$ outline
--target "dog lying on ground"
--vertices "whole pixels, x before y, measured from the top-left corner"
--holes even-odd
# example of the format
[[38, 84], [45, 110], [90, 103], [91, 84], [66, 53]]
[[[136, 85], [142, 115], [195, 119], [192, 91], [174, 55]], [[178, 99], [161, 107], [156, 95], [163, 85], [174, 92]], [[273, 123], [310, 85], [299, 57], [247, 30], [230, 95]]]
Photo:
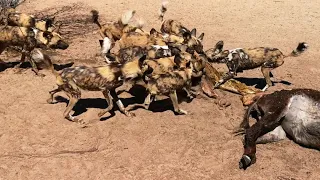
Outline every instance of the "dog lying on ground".
[[[320, 92], [312, 89], [293, 89], [291, 90], [282, 90], [269, 94], [265, 94], [257, 97], [255, 101], [248, 108], [238, 131], [235, 132], [238, 134], [245, 134], [244, 145], [244, 153], [239, 163], [239, 169], [245, 169], [256, 162], [256, 143], [268, 143], [283, 140], [286, 136], [286, 134], [293, 138], [295, 142], [306, 147], [314, 148], [320, 150]], [[249, 116], [254, 115], [254, 111], [257, 122], [250, 127], [249, 124]]]
[[[75, 121], [80, 122], [83, 120], [73, 117], [70, 113], [77, 102], [81, 97], [81, 89], [91, 91], [102, 91], [102, 92], [108, 103], [107, 109], [101, 111], [98, 115], [100, 117], [113, 108], [113, 104], [112, 97], [114, 101], [115, 100], [121, 112], [128, 116], [133, 116], [134, 114], [126, 110], [116, 93], [114, 89], [122, 85], [124, 81], [128, 79], [132, 79], [143, 75], [144, 69], [142, 65], [144, 60], [144, 57], [140, 55], [133, 60], [122, 65], [109, 65], [98, 67], [90, 67], [82, 66], [67, 68], [64, 69], [60, 72], [56, 72], [53, 67], [52, 64], [48, 66], [56, 77], [56, 82], [59, 88], [50, 91], [50, 98], [46, 101], [49, 103], [53, 103], [53, 97], [57, 92], [64, 91], [70, 99], [67, 107], [64, 113], [64, 117], [71, 121]], [[51, 62], [48, 56], [42, 53], [38, 50], [35, 50], [32, 55], [32, 59], [38, 59], [38, 61], [42, 61]]]
[[296, 57], [302, 53], [308, 48], [308, 44], [304, 42], [299, 43], [298, 47], [294, 50], [288, 55], [284, 55], [279, 49], [275, 48], [262, 47], [254, 48], [239, 48], [230, 50], [226, 50], [222, 51], [223, 44], [220, 40], [218, 45], [219, 49], [216, 49], [217, 54], [211, 53], [209, 59], [213, 62], [220, 63], [224, 63], [228, 66], [229, 71], [228, 75], [222, 78], [215, 86], [216, 88], [227, 81], [227, 80], [232, 78], [237, 75], [237, 72], [242, 72], [243, 70], [247, 70], [256, 68], [260, 67], [263, 75], [266, 81], [266, 85], [263, 89], [263, 91], [267, 90], [272, 84], [270, 77], [271, 70], [272, 70], [280, 66], [284, 63], [284, 59], [288, 57]]

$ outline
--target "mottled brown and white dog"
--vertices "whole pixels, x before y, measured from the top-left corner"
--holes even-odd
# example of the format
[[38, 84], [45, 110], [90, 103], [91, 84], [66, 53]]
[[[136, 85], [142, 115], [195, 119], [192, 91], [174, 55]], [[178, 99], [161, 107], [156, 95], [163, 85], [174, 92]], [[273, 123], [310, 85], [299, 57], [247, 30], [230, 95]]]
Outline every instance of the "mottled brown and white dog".
[[38, 73], [35, 64], [31, 61], [30, 56], [30, 52], [35, 48], [37, 44], [37, 40], [36, 40], [34, 31], [30, 28], [13, 26], [5, 26], [7, 27], [3, 27], [1, 32], [0, 33], [0, 55], [7, 47], [12, 46], [18, 46], [22, 48], [22, 54], [20, 66], [22, 62], [24, 62], [26, 58], [29, 60], [35, 72]]
[[[295, 50], [293, 50], [289, 55], [284, 55], [279, 49], [275, 48], [264, 47], [250, 48], [239, 48], [228, 50], [222, 50], [223, 46], [223, 42], [219, 41], [216, 46], [220, 47], [214, 51], [211, 51], [211, 54], [207, 53], [209, 58], [212, 62], [221, 63], [225, 63], [229, 69], [229, 73], [215, 85], [215, 89], [216, 88], [227, 81], [227, 80], [232, 78], [237, 75], [237, 72], [241, 72], [244, 70], [254, 69], [260, 67], [267, 84], [263, 89], [263, 91], [267, 90], [272, 84], [270, 77], [271, 70], [272, 70], [280, 66], [284, 63], [284, 59], [288, 57], [296, 57], [302, 53], [308, 48], [308, 44], [304, 42], [300, 43]], [[213, 53], [216, 52], [217, 54]]]
[[186, 51], [192, 54], [195, 51], [200, 54], [204, 53], [203, 52], [203, 47], [202, 43], [204, 35], [204, 33], [201, 33], [199, 37], [196, 37], [196, 32], [197, 30], [195, 28], [190, 31], [189, 29], [182, 25], [182, 23], [178, 21], [171, 19], [163, 20], [164, 15], [167, 10], [167, 1], [163, 1], [162, 4], [160, 11], [159, 18], [162, 22], [161, 29], [160, 29], [163, 34], [163, 36], [167, 37], [171, 35], [174, 35], [183, 39], [182, 44], [186, 46]]
[[[65, 118], [71, 121], [76, 121], [81, 122], [82, 120], [76, 118], [71, 115], [70, 112], [81, 97], [81, 90], [94, 91], [101, 91], [105, 97], [108, 103], [107, 109], [103, 110], [99, 113], [99, 117], [103, 116], [107, 112], [109, 112], [113, 107], [113, 103], [112, 99], [115, 100], [121, 112], [128, 116], [133, 116], [134, 114], [127, 111], [121, 101], [118, 97], [115, 91], [116, 88], [122, 85], [125, 80], [137, 78], [138, 76], [142, 76], [144, 71], [143, 66], [143, 62], [145, 57], [139, 56], [134, 59], [124, 64], [113, 64], [97, 67], [92, 67], [82, 66], [66, 68], [60, 72], [56, 72], [53, 67], [52, 62], [49, 66], [53, 73], [56, 77], [56, 83], [58, 86], [58, 88], [50, 91], [50, 97], [47, 101], [48, 103], [52, 103], [54, 94], [58, 92], [63, 91], [67, 94], [70, 99], [67, 107], [63, 114]], [[50, 58], [37, 49], [38, 50], [33, 51], [32, 58], [40, 61], [51, 62]]]
[[[303, 146], [320, 150], [320, 92], [312, 89], [294, 89], [290, 90], [283, 90], [268, 94], [259, 95], [255, 101], [248, 108], [239, 129], [236, 133], [240, 134], [245, 133], [244, 146], [244, 152], [239, 164], [239, 169], [245, 169], [256, 162], [256, 144], [274, 142], [282, 140], [287, 136], [289, 136], [297, 143]], [[257, 121], [255, 124], [250, 127], [249, 122], [249, 117], [254, 114]]]
[[33, 49], [37, 47], [42, 48], [65, 49], [69, 46], [67, 42], [63, 40], [63, 39], [59, 34], [55, 32], [43, 31], [38, 30], [34, 28], [30, 28], [14, 26], [5, 26], [0, 33], [0, 55], [8, 46], [17, 46], [22, 48], [22, 56], [20, 62], [16, 67], [20, 67], [21, 64], [27, 59], [30, 63], [34, 72], [38, 75], [44, 76], [40, 73], [39, 73], [38, 69], [35, 64], [30, 57], [30, 53]]
[[[145, 71], [145, 75], [144, 80], [146, 85], [145, 86], [147, 90], [148, 94], [143, 104], [135, 104], [128, 106], [128, 109], [132, 109], [138, 107], [142, 107], [148, 109], [151, 103], [157, 95], [164, 95], [169, 96], [173, 104], [174, 112], [179, 115], [183, 115], [187, 114], [187, 111], [183, 110], [179, 107], [177, 95], [177, 90], [185, 90], [189, 98], [193, 98], [192, 94], [190, 93], [192, 73], [193, 69], [191, 61], [187, 59], [180, 57], [182, 56], [177, 55], [173, 61], [169, 58], [165, 58], [162, 62], [158, 62], [160, 64], [154, 64], [151, 62], [157, 63], [156, 60], [152, 61], [145, 61], [145, 64], [147, 64], [148, 70]], [[175, 69], [171, 66], [179, 66]], [[159, 65], [163, 67], [162, 69], [159, 69]]]
[[2, 9], [0, 13], [1, 18], [0, 21], [0, 25], [9, 26], [16, 26], [30, 28], [36, 28], [42, 31], [47, 31], [51, 28], [54, 28], [54, 19], [56, 18], [50, 18], [36, 19], [33, 15], [29, 15], [25, 13], [21, 13], [17, 12], [14, 8], [4, 8], [6, 9]]
[[129, 23], [133, 16], [135, 15], [136, 11], [134, 10], [130, 10], [124, 13], [121, 18], [120, 17], [118, 21], [107, 23], [102, 25], [99, 21], [99, 12], [96, 10], [92, 10], [91, 13], [93, 22], [98, 26], [100, 30], [100, 34], [102, 38], [108, 37], [113, 43], [121, 38], [124, 33], [133, 32], [138, 29], [141, 29], [143, 26], [143, 22], [141, 21], [138, 22], [137, 25], [130, 25]]

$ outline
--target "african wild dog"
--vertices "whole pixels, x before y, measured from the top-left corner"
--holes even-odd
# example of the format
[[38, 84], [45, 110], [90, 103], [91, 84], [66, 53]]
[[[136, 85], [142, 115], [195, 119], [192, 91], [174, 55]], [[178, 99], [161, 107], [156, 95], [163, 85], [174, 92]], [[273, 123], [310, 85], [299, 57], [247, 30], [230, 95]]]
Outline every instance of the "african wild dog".
[[[168, 46], [152, 45], [154, 43], [150, 43], [150, 45], [146, 45], [149, 43], [148, 40], [142, 43], [138, 41], [131, 41], [131, 45], [129, 39], [129, 46], [128, 44], [121, 48], [115, 49], [117, 48], [113, 48], [112, 51], [110, 49], [112, 45], [111, 40], [107, 37], [105, 37], [104, 40], [99, 40], [101, 48], [101, 52], [107, 63], [124, 63], [131, 60], [131, 59], [135, 57], [137, 53], [142, 53], [146, 54], [148, 59], [154, 59], [158, 58], [171, 56], [171, 51]], [[160, 45], [159, 40], [154, 42], [151, 38], [150, 42], [159, 43]], [[134, 40], [136, 38], [134, 38], [130, 40]]]
[[200, 54], [204, 53], [203, 52], [203, 48], [202, 41], [203, 41], [204, 33], [201, 33], [199, 37], [196, 37], [196, 30], [195, 28], [190, 31], [189, 29], [182, 25], [182, 23], [175, 20], [170, 19], [166, 20], [163, 20], [164, 13], [168, 10], [166, 6], [168, 2], [163, 0], [162, 5], [160, 11], [159, 18], [162, 22], [161, 29], [160, 29], [163, 34], [164, 32], [164, 36], [176, 35], [177, 36], [183, 38], [182, 44], [187, 46], [187, 47], [186, 51], [192, 54], [195, 51]]
[[132, 18], [135, 14], [136, 11], [134, 10], [130, 10], [124, 13], [120, 19], [118, 21], [109, 23], [102, 25], [100, 23], [98, 19], [99, 19], [99, 12], [96, 10], [92, 10], [91, 12], [92, 16], [92, 19], [95, 24], [97, 24], [100, 30], [100, 34], [102, 38], [108, 37], [113, 43], [121, 38], [124, 33], [133, 32], [138, 29], [140, 29], [143, 27], [143, 23], [142, 22], [138, 22], [136, 26], [130, 25], [129, 23]]
[[37, 41], [37, 47], [42, 48], [60, 49], [63, 50], [67, 49], [69, 46], [68, 42], [64, 40], [64, 38], [58, 33], [58, 29], [56, 29], [53, 31], [42, 31], [37, 29], [33, 29], [34, 33], [35, 33], [35, 37]]
[[45, 75], [40, 73], [36, 65], [30, 57], [30, 53], [35, 47], [42, 48], [65, 49], [69, 46], [67, 42], [65, 42], [59, 34], [55, 32], [44, 31], [40, 31], [34, 28], [29, 28], [14, 26], [7, 26], [2, 29], [0, 36], [0, 55], [8, 46], [17, 46], [22, 48], [22, 54], [21, 58], [20, 63], [15, 66], [15, 68], [19, 68], [23, 62], [27, 59], [30, 63], [32, 67], [32, 70], [38, 75], [43, 76]]
[[215, 45], [219, 47], [219, 49], [216, 49], [217, 54], [210, 54], [209, 59], [213, 62], [220, 63], [224, 63], [228, 66], [229, 71], [228, 75], [222, 78], [215, 86], [216, 88], [227, 81], [227, 80], [232, 78], [237, 75], [237, 72], [241, 72], [244, 70], [254, 69], [260, 67], [267, 84], [263, 89], [263, 91], [268, 90], [266, 89], [273, 85], [270, 79], [270, 74], [272, 70], [280, 66], [284, 63], [284, 59], [288, 57], [295, 57], [299, 55], [305, 51], [309, 47], [305, 42], [299, 43], [296, 49], [292, 51], [289, 55], [284, 55], [279, 49], [275, 48], [264, 47], [252, 48], [239, 48], [230, 50], [226, 50], [222, 51], [223, 43], [220, 41]]
[[150, 29], [150, 34], [146, 33], [136, 32], [132, 32], [124, 33], [121, 38], [121, 39], [116, 42], [114, 46], [110, 51], [111, 53], [116, 54], [120, 51], [120, 49], [129, 47], [133, 46], [137, 46], [145, 48], [148, 47], [156, 45], [162, 46], [166, 46], [167, 45], [165, 41], [166, 40], [161, 37], [160, 38], [154, 29]]
[[[70, 114], [71, 111], [77, 102], [81, 97], [81, 89], [91, 91], [101, 91], [105, 97], [108, 103], [107, 109], [101, 111], [98, 115], [100, 117], [113, 108], [113, 103], [112, 98], [115, 100], [121, 112], [128, 116], [133, 116], [134, 114], [126, 110], [121, 101], [118, 97], [115, 91], [116, 88], [122, 85], [124, 81], [128, 79], [132, 79], [143, 75], [144, 70], [143, 66], [144, 56], [140, 55], [133, 60], [121, 65], [117, 64], [116, 65], [112, 64], [104, 66], [96, 67], [90, 67], [82, 66], [67, 68], [63, 69], [60, 73], [55, 71], [52, 65], [49, 66], [56, 78], [56, 83], [58, 86], [58, 88], [50, 91], [50, 98], [46, 101], [49, 103], [53, 103], [53, 97], [57, 92], [64, 91], [68, 96], [70, 98], [69, 103], [64, 113], [64, 117], [70, 121], [74, 121], [81, 122], [81, 120], [74, 117]], [[51, 62], [48, 56], [42, 53], [38, 50], [34, 50], [36, 51], [32, 55], [32, 59], [38, 59], [37, 61]]]
[[[146, 70], [146, 74], [144, 78], [145, 84], [148, 94], [143, 104], [134, 104], [128, 106], [128, 110], [138, 107], [142, 107], [148, 109], [150, 104], [154, 99], [158, 95], [164, 95], [169, 96], [173, 104], [174, 110], [175, 113], [180, 115], [187, 114], [187, 112], [179, 108], [179, 106], [176, 91], [179, 90], [185, 90], [189, 98], [193, 98], [189, 91], [191, 86], [192, 70], [192, 62], [185, 59], [180, 59], [179, 55], [176, 59], [175, 57], [176, 64], [181, 65], [176, 69], [167, 71], [166, 73], [153, 73], [154, 69], [151, 65], [148, 65], [148, 70]], [[147, 60], [145, 63], [148, 64]]]
[[36, 19], [33, 15], [29, 15], [24, 13], [19, 13], [13, 8], [8, 8], [3, 10], [2, 10], [0, 15], [1, 17], [0, 24], [6, 26], [16, 26], [30, 28], [34, 28], [38, 29], [42, 31], [46, 31], [53, 27], [54, 18], [50, 18]]
[[3, 27], [2, 31], [0, 33], [0, 55], [7, 47], [12, 46], [18, 46], [22, 48], [22, 52], [21, 61], [16, 67], [20, 66], [25, 60], [27, 57], [27, 60], [31, 62], [30, 63], [32, 66], [33, 71], [37, 74], [38, 74], [38, 70], [37, 70], [36, 66], [30, 58], [30, 52], [35, 48], [37, 44], [37, 40], [35, 39], [35, 35], [34, 31], [30, 28], [13, 26], [5, 26], [7, 27]]
[[[288, 135], [297, 143], [303, 146], [313, 148], [320, 150], [320, 91], [309, 89], [293, 89], [291, 90], [282, 90], [269, 94], [265, 94], [259, 97], [250, 105], [245, 114], [243, 121], [240, 126], [240, 128], [236, 133], [240, 134], [245, 133], [244, 146], [244, 153], [239, 163], [239, 169], [245, 169], [256, 162], [256, 143], [268, 143], [283, 140]], [[249, 116], [255, 114], [252, 112], [255, 112], [256, 123], [250, 127], [249, 124]]]

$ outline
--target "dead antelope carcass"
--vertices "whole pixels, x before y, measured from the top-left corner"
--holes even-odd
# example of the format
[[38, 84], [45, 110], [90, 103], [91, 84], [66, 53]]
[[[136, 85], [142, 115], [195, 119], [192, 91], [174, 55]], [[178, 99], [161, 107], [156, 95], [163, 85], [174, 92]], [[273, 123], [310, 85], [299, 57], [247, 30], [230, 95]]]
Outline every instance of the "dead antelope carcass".
[[[293, 89], [291, 90], [283, 90], [272, 93], [263, 95], [257, 98], [248, 108], [243, 121], [240, 126], [240, 128], [237, 133], [245, 133], [244, 146], [244, 152], [239, 164], [240, 169], [245, 169], [256, 161], [256, 143], [268, 143], [283, 140], [288, 134], [297, 143], [304, 146], [320, 150], [320, 91], [309, 89]], [[256, 116], [257, 122], [250, 127], [249, 124], [249, 116], [254, 114], [252, 113], [256, 111]]]

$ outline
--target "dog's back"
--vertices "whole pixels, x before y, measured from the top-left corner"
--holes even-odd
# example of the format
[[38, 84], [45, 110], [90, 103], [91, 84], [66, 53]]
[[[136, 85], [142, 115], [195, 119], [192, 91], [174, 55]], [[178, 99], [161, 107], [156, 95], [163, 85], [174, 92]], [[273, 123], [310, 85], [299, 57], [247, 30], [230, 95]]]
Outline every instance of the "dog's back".
[[[110, 66], [96, 67], [92, 67], [80, 66], [76, 67], [66, 68], [60, 73], [60, 76], [63, 82], [63, 84], [68, 84], [72, 86], [72, 84], [73, 84], [84, 90], [95, 91], [101, 91], [106, 89], [110, 89], [121, 85], [121, 81], [119, 81], [120, 75], [121, 77], [121, 72], [120, 68], [115, 66], [109, 65]], [[73, 89], [77, 89], [74, 86]]]
[[0, 53], [2, 53], [6, 47], [11, 46], [18, 46], [28, 48], [25, 50], [32, 50], [36, 45], [36, 40], [34, 36], [34, 33], [31, 28], [20, 27], [14, 26], [6, 26], [8, 27], [4, 27], [0, 33]]
[[189, 75], [189, 71], [180, 70], [176, 70], [176, 71], [165, 73], [167, 74], [152, 75], [147, 81], [147, 88], [150, 93], [156, 95], [167, 95], [172, 92], [176, 90], [182, 89], [187, 86], [186, 85], [191, 79], [191, 75]]
[[242, 59], [240, 62], [239, 66], [239, 70], [243, 70], [252, 69], [262, 66], [264, 63], [268, 62], [272, 62], [276, 60], [277, 59], [283, 59], [284, 57], [283, 53], [278, 49], [276, 48], [263, 47], [259, 47], [257, 48], [244, 48], [242, 49], [245, 54], [243, 56], [240, 52], [240, 55]]

